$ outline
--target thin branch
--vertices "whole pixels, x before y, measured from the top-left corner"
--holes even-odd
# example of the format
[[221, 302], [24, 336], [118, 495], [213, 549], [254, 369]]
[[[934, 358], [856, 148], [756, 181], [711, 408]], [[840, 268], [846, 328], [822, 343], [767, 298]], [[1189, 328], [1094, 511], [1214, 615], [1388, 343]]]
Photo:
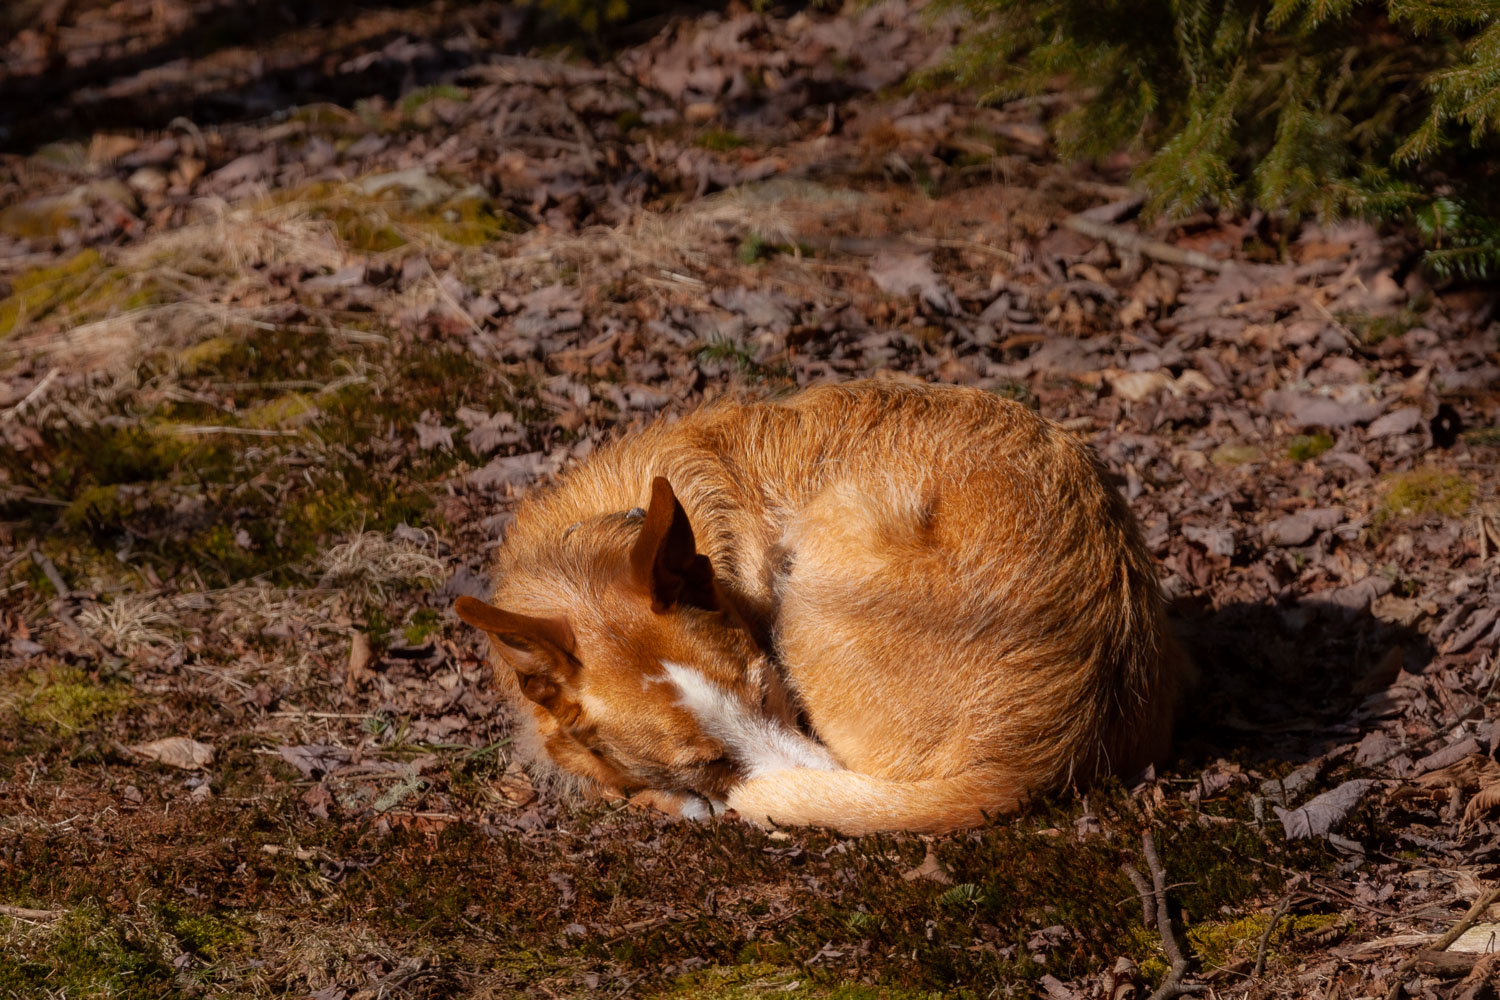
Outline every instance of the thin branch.
[[1157, 925], [1166, 954], [1174, 969], [1186, 965], [1186, 959], [1181, 950], [1171, 919], [1167, 898], [1167, 882], [1165, 870], [1158, 854], [1151, 831], [1143, 833], [1143, 850], [1152, 878], [1157, 911]]
[[1061, 225], [1085, 236], [1103, 241], [1120, 249], [1167, 263], [1192, 267], [1216, 273], [1230, 269], [1232, 264], [1217, 259], [1195, 250], [1185, 250], [1161, 241], [1148, 238], [1122, 227], [1098, 222], [1075, 214], [1063, 220]]
[[1147, 929], [1154, 929], [1156, 925], [1155, 897], [1152, 887], [1141, 873], [1133, 865], [1125, 864], [1121, 869], [1134, 885], [1143, 908], [1143, 923]]
[[259, 437], [300, 437], [301, 431], [219, 425], [171, 425], [170, 432], [183, 436], [211, 435], [218, 434]]
[[1477, 899], [1465, 916], [1451, 927], [1448, 931], [1433, 944], [1430, 950], [1442, 952], [1446, 950], [1483, 915], [1486, 910], [1500, 898], [1500, 885], [1497, 885]]
[[1459, 920], [1428, 949], [1407, 959], [1395, 970], [1393, 983], [1386, 995], [1385, 1000], [1398, 1000], [1404, 987], [1403, 977], [1413, 969], [1424, 954], [1444, 952], [1500, 898], [1500, 884], [1479, 896], [1464, 917]]
[[68, 604], [74, 593], [53, 562], [40, 548], [36, 541], [31, 540], [28, 551], [31, 558], [41, 570], [58, 595], [48, 607], [56, 619], [79, 637], [100, 656], [107, 659], [115, 655], [91, 633], [82, 627], [71, 614]]
[[56, 920], [65, 915], [67, 911], [61, 910], [35, 909], [9, 905], [0, 905], [0, 915], [14, 919], [38, 922], [48, 922]]
[[1143, 853], [1151, 874], [1156, 912], [1156, 926], [1166, 954], [1171, 964], [1171, 969], [1159, 988], [1151, 995], [1150, 1000], [1168, 1000], [1196, 992], [1204, 987], [1193, 985], [1184, 985], [1181, 981], [1189, 966], [1189, 960], [1184, 954], [1176, 937], [1170, 914], [1167, 896], [1167, 877], [1150, 831], [1145, 831], [1142, 839]]
[[1006, 249], [967, 239], [912, 236], [907, 238], [919, 244], [936, 248], [963, 250], [987, 254], [1011, 262], [1019, 260], [1018, 255]]
[[39, 547], [33, 539], [30, 545], [29, 552], [33, 561], [41, 570], [56, 593], [57, 598], [65, 599], [71, 595], [72, 591], [53, 562]]
[[1268, 950], [1269, 942], [1280, 921], [1290, 907], [1292, 897], [1289, 895], [1283, 899], [1273, 914], [1267, 927], [1259, 941], [1256, 960], [1251, 975], [1251, 979], [1258, 979], [1264, 971]]

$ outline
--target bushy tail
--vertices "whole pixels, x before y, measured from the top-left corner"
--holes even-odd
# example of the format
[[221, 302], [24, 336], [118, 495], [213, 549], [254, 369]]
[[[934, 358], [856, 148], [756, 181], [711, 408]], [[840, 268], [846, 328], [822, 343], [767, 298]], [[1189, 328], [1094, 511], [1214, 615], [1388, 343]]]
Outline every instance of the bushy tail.
[[906, 782], [889, 780], [845, 770], [834, 771], [796, 768], [771, 772], [738, 785], [728, 794], [727, 805], [742, 817], [762, 825], [807, 825], [831, 827], [846, 835], [903, 830], [936, 833], [977, 825], [987, 817], [1016, 811], [1025, 802], [1018, 784], [990, 771], [970, 771], [947, 777]]

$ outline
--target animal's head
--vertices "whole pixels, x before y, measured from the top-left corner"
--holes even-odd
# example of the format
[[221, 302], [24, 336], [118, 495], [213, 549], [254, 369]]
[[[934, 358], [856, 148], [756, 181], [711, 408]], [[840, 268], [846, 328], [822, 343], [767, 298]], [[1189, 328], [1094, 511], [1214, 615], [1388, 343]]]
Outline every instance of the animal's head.
[[505, 610], [471, 598], [460, 598], [454, 608], [460, 618], [488, 633], [500, 660], [514, 670], [519, 692], [534, 704], [548, 755], [562, 768], [622, 793], [648, 788], [722, 799], [743, 774], [723, 742], [708, 734], [682, 702], [681, 690], [671, 675], [689, 671], [750, 712], [762, 710], [768, 680], [764, 657], [716, 581], [710, 560], [698, 550], [688, 516], [665, 478], [653, 480], [649, 506], [573, 524], [552, 544], [508, 572], [497, 598]]

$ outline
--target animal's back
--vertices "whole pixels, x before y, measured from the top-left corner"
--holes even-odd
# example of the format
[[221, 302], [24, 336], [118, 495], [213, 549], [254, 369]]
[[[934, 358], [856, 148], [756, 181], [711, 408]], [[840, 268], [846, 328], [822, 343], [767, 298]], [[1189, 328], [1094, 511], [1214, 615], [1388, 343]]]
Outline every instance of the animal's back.
[[815, 490], [782, 530], [783, 575], [778, 581], [778, 649], [818, 733], [848, 767], [882, 777], [914, 781], [985, 767], [1037, 791], [1103, 770], [1137, 769], [1165, 749], [1176, 680], [1151, 561], [1122, 497], [1107, 483], [1088, 449], [1072, 435], [1015, 403], [969, 389], [889, 387], [806, 393], [795, 405], [834, 416]]

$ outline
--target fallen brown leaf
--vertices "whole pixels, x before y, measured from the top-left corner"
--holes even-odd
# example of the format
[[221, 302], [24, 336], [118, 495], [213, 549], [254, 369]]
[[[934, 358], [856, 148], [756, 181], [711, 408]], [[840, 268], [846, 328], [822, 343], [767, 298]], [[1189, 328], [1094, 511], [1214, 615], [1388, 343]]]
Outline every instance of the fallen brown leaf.
[[188, 770], [201, 770], [211, 765], [215, 757], [214, 747], [187, 737], [177, 736], [130, 746], [131, 752], [147, 759], [173, 767]]
[[905, 881], [914, 881], [920, 878], [927, 879], [943, 884], [952, 884], [953, 880], [935, 854], [929, 849], [922, 862], [916, 867], [901, 874]]
[[367, 633], [356, 631], [351, 640], [349, 657], [345, 680], [346, 691], [352, 695], [367, 681], [374, 677], [374, 672], [368, 667], [374, 657]]

